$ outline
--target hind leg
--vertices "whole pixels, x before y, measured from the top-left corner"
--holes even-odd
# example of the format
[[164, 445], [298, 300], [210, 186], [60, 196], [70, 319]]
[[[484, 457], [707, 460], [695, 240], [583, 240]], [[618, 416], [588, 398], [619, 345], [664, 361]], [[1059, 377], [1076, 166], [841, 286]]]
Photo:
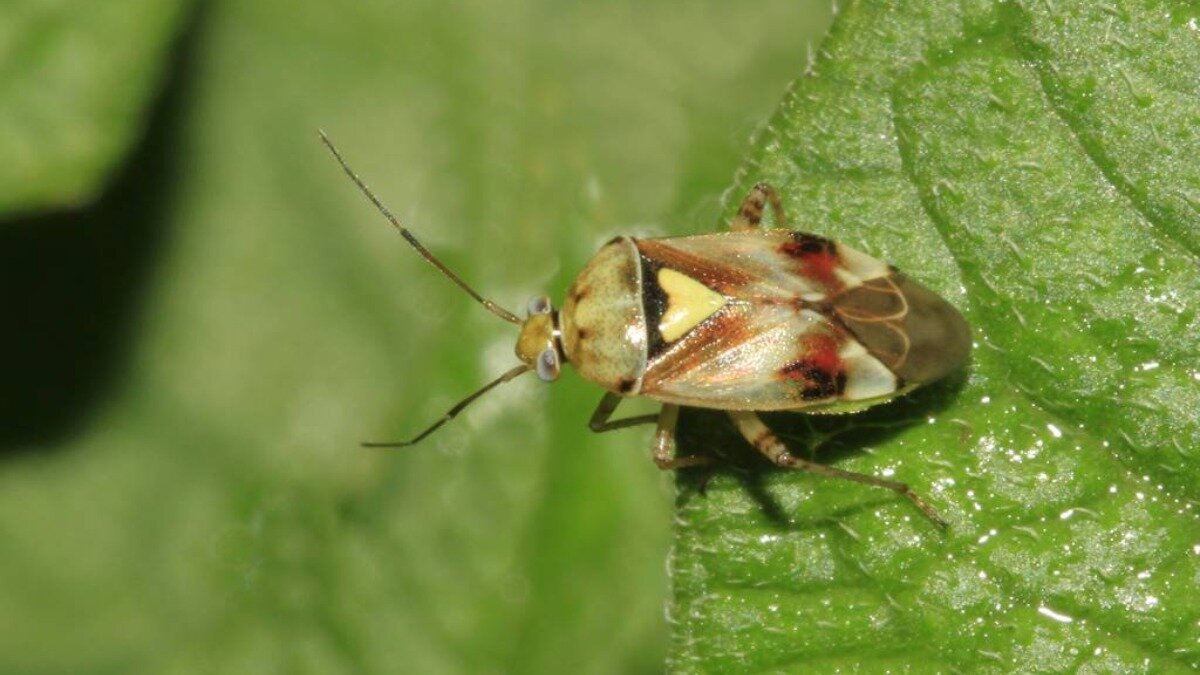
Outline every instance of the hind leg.
[[731, 418], [745, 439], [776, 465], [787, 468], [803, 470], [815, 474], [848, 480], [876, 487], [888, 489], [908, 499], [928, 518], [943, 529], [948, 526], [927, 503], [906, 484], [859, 473], [846, 471], [796, 457], [789, 452], [785, 444], [764, 424], [755, 412], [729, 412]]

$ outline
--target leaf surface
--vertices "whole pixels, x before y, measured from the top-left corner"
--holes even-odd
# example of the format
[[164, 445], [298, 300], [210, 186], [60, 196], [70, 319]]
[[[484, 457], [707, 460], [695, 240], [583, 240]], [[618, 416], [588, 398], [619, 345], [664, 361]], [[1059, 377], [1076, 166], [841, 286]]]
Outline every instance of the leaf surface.
[[[974, 359], [966, 375], [856, 416], [768, 419], [793, 443], [840, 467], [905, 480], [951, 522], [942, 535], [906, 502], [888, 492], [806, 475], [775, 472], [742, 456], [742, 467], [713, 478], [705, 499], [683, 490], [674, 552], [673, 667], [686, 672], [741, 671], [1188, 672], [1200, 666], [1200, 540], [1196, 509], [1200, 491], [1200, 260], [1200, 210], [1195, 191], [1200, 182], [1200, 45], [1195, 4], [1077, 2], [850, 4], [838, 18], [812, 73], [799, 79], [755, 144], [732, 195], [738, 197], [760, 179], [777, 184], [796, 227], [835, 237], [892, 262], [962, 307], [975, 331]], [[686, 450], [740, 454], [737, 438], [715, 416], [693, 415], [680, 435]]]

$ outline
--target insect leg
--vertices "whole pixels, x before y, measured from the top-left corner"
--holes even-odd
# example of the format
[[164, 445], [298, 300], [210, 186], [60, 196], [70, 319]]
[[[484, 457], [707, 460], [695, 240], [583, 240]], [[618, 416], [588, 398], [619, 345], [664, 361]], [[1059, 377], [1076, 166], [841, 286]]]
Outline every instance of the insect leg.
[[638, 425], [653, 423], [659, 420], [659, 415], [650, 414], [609, 421], [610, 418], [621, 401], [622, 397], [613, 393], [606, 393], [598, 405], [589, 422], [589, 427], [593, 432], [601, 433]]
[[889, 489], [903, 496], [913, 503], [923, 514], [940, 527], [944, 529], [947, 525], [928, 504], [905, 483], [878, 478], [870, 475], [846, 471], [796, 457], [789, 452], [786, 446], [761, 420], [755, 412], [731, 411], [729, 415], [743, 436], [760, 452], [778, 466], [807, 471], [811, 473], [848, 480], [872, 486]]
[[709, 456], [676, 456], [675, 432], [679, 411], [679, 405], [664, 404], [659, 414], [653, 453], [653, 457], [656, 464], [661, 470], [669, 470], [709, 464], [712, 460]]
[[743, 201], [736, 215], [731, 222], [730, 228], [735, 231], [759, 228], [765, 206], [769, 203], [775, 215], [775, 228], [787, 228], [787, 219], [779, 195], [773, 187], [766, 183], [758, 183], [751, 190]]

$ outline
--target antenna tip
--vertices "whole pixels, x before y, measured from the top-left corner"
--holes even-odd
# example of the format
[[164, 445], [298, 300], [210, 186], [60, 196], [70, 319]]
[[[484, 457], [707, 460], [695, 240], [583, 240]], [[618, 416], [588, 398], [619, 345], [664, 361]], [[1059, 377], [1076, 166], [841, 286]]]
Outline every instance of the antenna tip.
[[367, 448], [385, 448], [408, 447], [415, 443], [411, 441], [405, 442], [360, 442], [360, 447]]

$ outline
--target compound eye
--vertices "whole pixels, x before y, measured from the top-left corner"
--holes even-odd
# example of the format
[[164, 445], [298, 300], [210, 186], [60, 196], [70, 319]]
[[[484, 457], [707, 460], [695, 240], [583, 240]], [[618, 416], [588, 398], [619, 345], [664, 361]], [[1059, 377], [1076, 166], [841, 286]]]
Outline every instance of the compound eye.
[[550, 299], [545, 296], [540, 296], [529, 301], [528, 308], [529, 315], [549, 314], [553, 308]]
[[542, 380], [548, 382], [552, 382], [558, 378], [561, 370], [561, 366], [557, 350], [553, 348], [548, 348], [541, 352], [536, 363], [536, 369], [538, 377]]

